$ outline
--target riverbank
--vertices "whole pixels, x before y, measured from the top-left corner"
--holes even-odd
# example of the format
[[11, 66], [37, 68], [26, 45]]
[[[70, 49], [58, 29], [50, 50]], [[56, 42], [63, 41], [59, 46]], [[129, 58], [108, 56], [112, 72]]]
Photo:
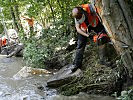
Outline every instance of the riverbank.
[[85, 93], [81, 93], [77, 95], [72, 96], [68, 96], [58, 95], [57, 91], [55, 89], [51, 89], [46, 87], [46, 81], [52, 76], [50, 75], [34, 75], [31, 77], [24, 78], [19, 80], [16, 80], [12, 77], [20, 70], [21, 70], [24, 65], [23, 63], [23, 59], [18, 57], [19, 58], [14, 57], [10, 58], [6, 58], [6, 56], [0, 55], [0, 69], [1, 67], [0, 74], [0, 100], [35, 100], [89, 100], [98, 100], [96, 99], [103, 100], [114, 100], [114, 98], [106, 96], [90, 95], [89, 95]]

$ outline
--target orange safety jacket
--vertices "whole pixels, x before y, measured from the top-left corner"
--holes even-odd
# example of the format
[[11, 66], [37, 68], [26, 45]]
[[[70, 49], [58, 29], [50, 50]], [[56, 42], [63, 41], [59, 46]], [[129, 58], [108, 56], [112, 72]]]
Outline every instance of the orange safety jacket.
[[33, 28], [34, 22], [33, 16], [32, 18], [29, 18], [22, 16], [28, 23], [28, 24], [31, 28], [32, 26]]
[[7, 42], [6, 38], [0, 38], [0, 47], [5, 46], [6, 46]]
[[[83, 9], [84, 10], [87, 12], [88, 16], [88, 21], [89, 25], [93, 26], [91, 27], [96, 27], [100, 21], [99, 20], [99, 16], [97, 15], [98, 11], [97, 8], [95, 14], [92, 13], [95, 13], [90, 10], [94, 8], [91, 8], [89, 4], [82, 4], [81, 6]], [[97, 40], [103, 37], [105, 37], [109, 38], [107, 34], [103, 33], [98, 33], [101, 35], [97, 35], [99, 34], [93, 36], [93, 41], [96, 42], [97, 42]], [[80, 29], [81, 27], [86, 30], [88, 28], [88, 24], [87, 26], [85, 22], [84, 22], [80, 24]]]
[[[96, 27], [98, 25], [99, 19], [97, 15], [96, 14], [92, 14], [91, 9], [89, 4], [82, 4], [81, 6], [83, 9], [84, 10], [87, 12], [88, 16], [88, 21], [89, 25], [93, 26], [91, 27]], [[88, 28], [88, 24], [87, 26], [85, 22], [84, 22], [80, 24], [80, 29], [81, 27], [84, 28], [86, 30]]]
[[33, 27], [34, 23], [34, 19], [32, 17], [31, 19], [27, 19], [28, 23], [30, 27]]

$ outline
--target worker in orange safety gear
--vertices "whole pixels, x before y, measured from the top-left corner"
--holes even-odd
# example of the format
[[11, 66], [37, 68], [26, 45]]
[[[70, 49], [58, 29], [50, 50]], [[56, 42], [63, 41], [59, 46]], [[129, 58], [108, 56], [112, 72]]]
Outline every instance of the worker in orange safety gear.
[[[100, 17], [99, 18], [98, 13], [91, 4], [83, 4], [83, 5], [73, 8], [72, 12], [72, 16], [74, 17], [75, 22], [75, 26], [78, 33], [78, 37], [77, 46], [76, 55], [73, 63], [74, 67], [72, 70], [73, 72], [77, 70], [77, 69], [82, 67], [82, 63], [84, 50], [86, 45], [87, 41], [88, 38], [93, 39], [94, 42], [98, 42], [97, 43], [99, 50], [99, 52], [100, 64], [108, 66], [110, 66], [110, 62], [106, 62], [105, 57], [105, 44], [109, 42], [110, 40], [110, 38], [109, 38], [105, 29], [101, 22]], [[90, 34], [92, 33], [97, 33], [95, 34]]]

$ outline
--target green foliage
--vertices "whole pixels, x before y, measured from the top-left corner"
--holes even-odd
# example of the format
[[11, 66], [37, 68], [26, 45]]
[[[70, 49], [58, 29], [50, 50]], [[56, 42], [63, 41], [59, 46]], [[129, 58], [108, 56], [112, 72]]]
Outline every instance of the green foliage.
[[42, 32], [42, 36], [38, 39], [33, 37], [25, 41], [26, 46], [24, 52], [24, 58], [27, 64], [32, 66], [35, 67], [44, 67], [43, 63], [45, 59], [49, 59], [53, 57], [55, 52], [57, 51], [57, 47], [58, 48], [62, 49], [61, 48], [66, 46], [71, 37], [71, 35], [65, 36], [64, 33], [63, 28], [64, 28], [62, 24], [61, 26], [61, 22], [59, 23], [57, 23], [53, 25], [48, 29], [44, 29]]
[[32, 40], [26, 42], [26, 45], [24, 51], [24, 59], [27, 65], [31, 66], [35, 68], [44, 68], [45, 67], [43, 63], [44, 59], [49, 55], [47, 55], [49, 51], [48, 50], [45, 46], [45, 44], [43, 44], [42, 45], [41, 40], [38, 40], [34, 38], [32, 38]]
[[120, 96], [115, 99], [120, 100], [133, 100], [133, 90], [132, 89], [128, 91], [123, 91], [121, 92], [121, 96]]
[[0, 22], [0, 33], [1, 35], [4, 30], [3, 26]]

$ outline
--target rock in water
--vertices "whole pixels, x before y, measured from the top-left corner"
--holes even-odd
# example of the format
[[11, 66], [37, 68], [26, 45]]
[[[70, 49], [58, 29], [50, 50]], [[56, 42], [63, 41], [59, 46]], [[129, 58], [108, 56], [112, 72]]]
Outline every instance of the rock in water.
[[19, 79], [28, 77], [34, 75], [46, 74], [50, 74], [52, 72], [50, 72], [45, 69], [33, 68], [25, 66], [18, 72], [18, 73], [13, 76], [14, 79]]
[[81, 76], [82, 75], [82, 71], [80, 69], [76, 69], [78, 70], [73, 73], [72, 74], [71, 68], [72, 70], [72, 65], [68, 65], [66, 66], [61, 69], [52, 77], [47, 81], [47, 86], [50, 87], [58, 87], [67, 83], [71, 82], [71, 79], [75, 77]]
[[14, 52], [13, 50], [7, 57], [8, 58], [14, 56], [18, 56], [22, 57], [23, 56], [23, 52], [24, 46], [22, 43], [17, 44], [14, 48]]

